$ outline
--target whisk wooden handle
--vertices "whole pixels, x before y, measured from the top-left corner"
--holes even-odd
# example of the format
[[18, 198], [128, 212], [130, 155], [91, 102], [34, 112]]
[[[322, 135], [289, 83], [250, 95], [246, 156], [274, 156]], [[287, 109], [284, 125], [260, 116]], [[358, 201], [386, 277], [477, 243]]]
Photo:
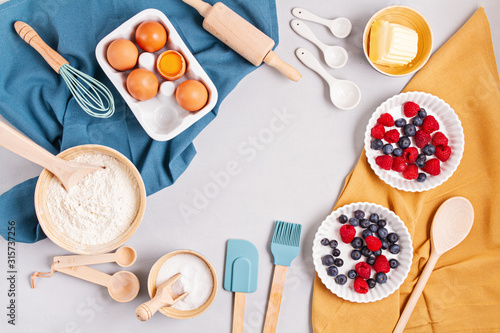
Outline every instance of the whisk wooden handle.
[[65, 59], [58, 53], [46, 44], [38, 34], [32, 27], [25, 23], [21, 21], [17, 21], [14, 25], [16, 31], [21, 38], [41, 54], [48, 64], [58, 73], [60, 68], [63, 64], [68, 64], [68, 61]]

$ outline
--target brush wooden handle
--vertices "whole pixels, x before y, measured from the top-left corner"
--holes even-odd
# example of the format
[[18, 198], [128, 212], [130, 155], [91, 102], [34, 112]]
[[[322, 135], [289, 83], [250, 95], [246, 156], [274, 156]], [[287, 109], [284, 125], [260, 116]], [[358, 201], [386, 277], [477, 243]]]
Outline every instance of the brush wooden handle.
[[264, 327], [263, 333], [274, 333], [276, 330], [282, 297], [288, 266], [275, 265], [270, 296], [267, 309]]
[[276, 69], [289, 79], [296, 82], [300, 80], [301, 74], [293, 67], [287, 63], [282, 60], [274, 51], [270, 51], [266, 56], [263, 61], [270, 66], [274, 67]]
[[14, 25], [16, 31], [21, 38], [36, 50], [37, 50], [51, 67], [58, 73], [60, 68], [63, 64], [68, 64], [68, 61], [65, 59], [58, 53], [46, 44], [32, 27], [25, 23], [21, 21], [17, 21]]
[[232, 333], [243, 333], [244, 323], [245, 300], [245, 298], [246, 294], [242, 292], [235, 292], [234, 295], [233, 319], [232, 328]]

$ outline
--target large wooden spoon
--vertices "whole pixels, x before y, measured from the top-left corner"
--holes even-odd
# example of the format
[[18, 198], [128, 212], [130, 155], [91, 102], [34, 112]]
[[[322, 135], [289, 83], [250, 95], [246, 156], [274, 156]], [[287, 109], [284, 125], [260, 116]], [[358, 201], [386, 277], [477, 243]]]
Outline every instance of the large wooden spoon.
[[427, 263], [415, 287], [395, 328], [394, 333], [401, 333], [404, 329], [433, 270], [440, 256], [456, 246], [465, 239], [472, 227], [474, 216], [474, 211], [470, 202], [466, 199], [462, 197], [454, 197], [445, 201], [439, 208], [435, 215], [432, 223], [431, 240], [431, 253]]
[[56, 256], [53, 260], [54, 264], [54, 268], [70, 267], [75, 266], [98, 264], [112, 262], [116, 262], [119, 266], [124, 267], [128, 267], [134, 264], [136, 260], [137, 256], [136, 252], [132, 247], [126, 246], [121, 246], [117, 251], [113, 253], [109, 253], [94, 255], [76, 255]]
[[61, 182], [66, 190], [77, 184], [84, 177], [89, 173], [103, 168], [102, 166], [98, 166], [63, 160], [53, 155], [19, 132], [8, 126], [4, 123], [0, 121], [0, 146], [1, 146], [24, 158], [45, 168], [54, 174]]

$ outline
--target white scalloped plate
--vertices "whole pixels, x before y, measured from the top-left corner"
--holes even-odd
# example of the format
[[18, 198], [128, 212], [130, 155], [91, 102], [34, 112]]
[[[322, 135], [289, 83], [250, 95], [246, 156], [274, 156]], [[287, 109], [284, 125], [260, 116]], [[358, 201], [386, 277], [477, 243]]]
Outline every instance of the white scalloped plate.
[[[339, 208], [331, 213], [321, 224], [315, 236], [312, 250], [315, 269], [323, 284], [331, 291], [338, 296], [349, 301], [361, 303], [366, 303], [380, 300], [395, 292], [405, 280], [410, 270], [413, 256], [412, 240], [407, 228], [401, 219], [394, 213], [381, 205], [365, 202], [358, 202], [349, 204]], [[324, 246], [320, 243], [323, 238], [336, 239], [339, 244], [337, 248], [342, 252], [340, 256], [344, 261], [344, 265], [339, 268], [339, 274], [346, 274], [349, 270], [354, 269], [355, 264], [365, 260], [364, 256], [359, 260], [355, 261], [349, 256], [353, 249], [351, 245], [342, 242], [339, 234], [339, 230], [342, 225], [337, 219], [342, 213], [349, 217], [353, 216], [354, 211], [359, 209], [363, 210], [367, 216], [373, 213], [377, 213], [381, 218], [386, 219], [388, 232], [394, 232], [398, 234], [399, 238], [398, 243], [401, 248], [400, 254], [395, 255], [386, 250], [382, 252], [389, 260], [395, 257], [399, 262], [399, 266], [387, 273], [387, 282], [384, 284], [378, 284], [365, 294], [361, 294], [354, 291], [353, 280], [349, 279], [345, 285], [340, 285], [335, 282], [335, 278], [327, 275], [326, 268], [322, 263], [322, 257], [327, 254], [331, 254], [332, 249], [328, 246]], [[358, 226], [356, 236], [361, 237], [361, 234], [364, 229]], [[375, 272], [372, 268], [372, 278]]]
[[[411, 192], [419, 192], [429, 190], [438, 186], [445, 182], [455, 171], [460, 163], [464, 149], [464, 132], [460, 121], [454, 110], [445, 102], [441, 99], [433, 95], [422, 92], [406, 92], [392, 97], [381, 104], [375, 111], [370, 119], [366, 128], [365, 137], [365, 150], [368, 161], [371, 167], [377, 175], [385, 182], [391, 186], [400, 190]], [[440, 127], [439, 131], [443, 132], [449, 139], [449, 145], [452, 150], [450, 158], [445, 162], [441, 162], [441, 173], [437, 176], [427, 175], [427, 181], [420, 183], [415, 180], [408, 180], [403, 178], [402, 174], [395, 171], [382, 169], [376, 164], [375, 159], [377, 156], [382, 154], [381, 151], [373, 150], [370, 146], [372, 140], [371, 133], [371, 129], [375, 126], [380, 115], [384, 113], [390, 113], [394, 119], [403, 118], [409, 119], [404, 116], [403, 110], [403, 106], [406, 101], [411, 101], [426, 109], [428, 115], [433, 115], [439, 123]], [[415, 146], [414, 138], [412, 136], [412, 146]], [[386, 131], [397, 127], [386, 128]]]

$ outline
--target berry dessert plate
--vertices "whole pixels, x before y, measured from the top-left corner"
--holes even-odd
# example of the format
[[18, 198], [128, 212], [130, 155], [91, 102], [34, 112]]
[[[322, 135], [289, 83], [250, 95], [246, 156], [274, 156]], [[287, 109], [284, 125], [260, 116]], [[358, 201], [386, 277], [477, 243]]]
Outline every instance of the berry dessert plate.
[[[458, 167], [464, 152], [464, 132], [460, 121], [454, 110], [443, 100], [433, 95], [427, 93], [414, 91], [398, 94], [385, 101], [376, 109], [368, 123], [365, 134], [364, 144], [367, 160], [377, 176], [389, 185], [397, 189], [409, 192], [420, 192], [432, 189], [442, 184], [451, 177]], [[413, 110], [405, 108], [407, 103], [415, 108]], [[409, 128], [401, 124], [407, 124]]]
[[[408, 275], [411, 267], [413, 255], [412, 241], [408, 230], [403, 222], [395, 213], [380, 205], [366, 202], [358, 202], [343, 206], [332, 212], [321, 224], [315, 236], [312, 250], [315, 269], [323, 284], [332, 292], [339, 297], [352, 302], [363, 303], [378, 301], [394, 293], [402, 284]], [[347, 227], [355, 230], [355, 234], [351, 235], [355, 239], [345, 244], [341, 229]], [[382, 247], [376, 252], [365, 253], [366, 247], [371, 247], [368, 243], [369, 236], [371, 238], [369, 243], [382, 241]], [[351, 221], [361, 210], [366, 216], [357, 221], [365, 220], [360, 224], [354, 227]], [[385, 262], [385, 270], [380, 269], [379, 260]], [[365, 277], [358, 268], [361, 265], [365, 267]], [[364, 291], [359, 289], [359, 285], [364, 285]], [[358, 257], [356, 260], [353, 252], [357, 252]], [[342, 216], [348, 221], [338, 220]], [[364, 237], [366, 232], [372, 235]], [[376, 262], [369, 263], [370, 259]], [[357, 240], [359, 245], [354, 245]]]

